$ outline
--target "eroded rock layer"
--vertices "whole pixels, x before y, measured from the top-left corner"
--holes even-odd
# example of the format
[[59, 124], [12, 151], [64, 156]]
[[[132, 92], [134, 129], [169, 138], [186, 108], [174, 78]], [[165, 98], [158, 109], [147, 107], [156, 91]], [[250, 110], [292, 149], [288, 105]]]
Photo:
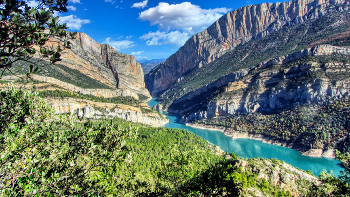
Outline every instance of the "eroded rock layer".
[[[347, 59], [350, 55], [350, 47], [339, 47], [328, 45], [321, 45], [315, 47], [306, 49], [286, 56], [276, 58], [260, 64], [253, 68], [243, 77], [238, 80], [228, 83], [220, 94], [208, 102], [208, 104], [198, 111], [190, 113], [183, 117], [182, 121], [187, 122], [195, 120], [219, 117], [220, 116], [228, 116], [239, 113], [246, 113], [259, 112], [270, 113], [284, 110], [303, 103], [314, 103], [320, 105], [327, 103], [331, 99], [338, 99], [350, 94], [350, 79], [347, 77], [350, 72], [350, 64], [342, 62], [340, 59]], [[183, 97], [178, 102], [188, 99], [187, 102], [191, 102], [192, 97]], [[182, 111], [189, 112], [192, 108], [187, 108], [187, 111], [184, 108]], [[338, 57], [338, 62], [333, 58]]]
[[253, 39], [258, 39], [277, 31], [286, 26], [291, 26], [301, 24], [306, 21], [316, 19], [327, 14], [327, 6], [333, 5], [349, 4], [349, 0], [299, 0], [295, 1], [290, 1], [282, 3], [265, 3], [258, 5], [246, 6], [233, 11], [222, 17], [206, 30], [191, 37], [180, 50], [166, 60], [166, 62], [153, 69], [146, 77], [146, 84], [152, 96], [158, 96], [178, 82], [189, 73], [216, 60], [229, 51], [241, 44]]
[[[113, 89], [129, 89], [137, 94], [141, 94], [147, 97], [150, 97], [148, 90], [145, 88], [143, 71], [141, 66], [136, 60], [134, 56], [119, 53], [114, 48], [109, 45], [104, 44], [100, 44], [84, 33], [76, 33], [74, 38], [69, 40], [71, 43], [71, 49], [67, 49], [62, 52], [62, 61], [57, 63], [78, 71], [87, 76]], [[61, 73], [70, 76], [70, 73], [60, 69]], [[57, 40], [50, 42], [57, 42]]]

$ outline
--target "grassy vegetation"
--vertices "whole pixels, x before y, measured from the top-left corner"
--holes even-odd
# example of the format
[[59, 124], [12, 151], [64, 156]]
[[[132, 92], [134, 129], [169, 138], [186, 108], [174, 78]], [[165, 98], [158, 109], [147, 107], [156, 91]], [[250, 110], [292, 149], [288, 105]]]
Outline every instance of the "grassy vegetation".
[[[66, 82], [71, 84], [82, 88], [95, 89], [110, 89], [112, 88], [84, 74], [79, 71], [57, 63], [57, 64], [52, 65], [48, 66], [39, 66], [39, 73], [36, 73], [43, 76], [52, 77], [64, 82]], [[5, 71], [4, 75], [13, 75], [11, 74], [13, 73], [17, 75], [22, 75], [28, 73], [29, 67], [28, 63], [22, 62], [17, 62], [19, 63], [15, 63], [13, 67], [11, 68], [12, 73], [6, 71]]]
[[38, 92], [38, 94], [39, 96], [44, 98], [49, 97], [55, 97], [62, 98], [62, 99], [67, 97], [69, 98], [73, 98], [84, 99], [92, 101], [108, 103], [122, 104], [135, 106], [138, 107], [140, 103], [140, 101], [134, 98], [129, 96], [125, 97], [119, 96], [121, 97], [113, 97], [109, 98], [99, 97], [91, 95], [79, 94], [66, 91], [58, 90], [45, 90], [47, 91], [42, 91]]

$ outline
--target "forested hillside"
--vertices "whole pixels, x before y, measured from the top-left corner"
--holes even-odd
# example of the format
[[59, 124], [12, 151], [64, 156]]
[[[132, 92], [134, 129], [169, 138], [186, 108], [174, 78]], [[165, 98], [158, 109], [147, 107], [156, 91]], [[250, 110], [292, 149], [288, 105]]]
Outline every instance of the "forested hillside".
[[349, 192], [349, 187], [340, 180], [325, 174], [319, 178], [294, 168], [286, 163], [273, 159], [247, 159], [238, 158], [234, 154], [228, 155], [199, 137], [184, 130], [148, 127], [118, 119], [113, 119], [98, 121], [86, 119], [79, 119], [74, 116], [66, 115], [62, 116], [54, 115], [52, 108], [34, 93], [11, 88], [0, 90], [1, 124], [1, 168], [0, 196], [7, 196], [31, 195], [40, 196], [62, 195], [77, 196], [90, 196], [94, 195], [103, 196], [111, 195], [116, 196], [247, 196], [263, 195], [268, 196], [307, 196], [314, 194], [340, 195]]

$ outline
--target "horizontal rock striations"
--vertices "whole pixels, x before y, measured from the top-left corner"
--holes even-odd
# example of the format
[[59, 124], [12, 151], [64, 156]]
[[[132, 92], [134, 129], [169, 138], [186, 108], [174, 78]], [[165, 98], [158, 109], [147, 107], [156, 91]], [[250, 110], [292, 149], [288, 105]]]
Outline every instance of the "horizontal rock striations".
[[195, 112], [185, 115], [182, 120], [183, 122], [224, 116], [228, 116], [239, 113], [246, 113], [259, 112], [270, 113], [284, 110], [303, 103], [313, 103], [319, 105], [326, 103], [332, 99], [338, 99], [350, 94], [350, 79], [346, 76], [350, 75], [350, 63], [346, 63], [342, 62], [350, 57], [350, 47], [339, 47], [328, 45], [321, 45], [315, 47], [306, 49], [283, 57], [276, 58], [258, 65], [242, 78], [234, 82], [229, 83], [218, 96], [212, 98], [204, 108]]
[[301, 24], [306, 21], [316, 19], [327, 14], [326, 6], [334, 5], [349, 4], [349, 0], [297, 0], [281, 3], [266, 3], [258, 5], [246, 6], [231, 12], [222, 17], [206, 30], [193, 36], [186, 43], [179, 51], [167, 59], [165, 63], [161, 64], [152, 70], [146, 77], [146, 85], [152, 96], [159, 96], [165, 91], [171, 87], [189, 73], [216, 60], [237, 46], [250, 40], [262, 38], [270, 34], [279, 30], [285, 26], [291, 26]]
[[[168, 120], [161, 116], [156, 112], [147, 112], [149, 113], [142, 112], [142, 108], [127, 105], [119, 104], [108, 103], [96, 102], [82, 99], [68, 98], [61, 99], [53, 98], [46, 98], [45, 101], [51, 105], [58, 114], [69, 113], [76, 113], [79, 117], [92, 118], [111, 118], [115, 117], [123, 119], [128, 121], [141, 123], [157, 127], [167, 124]], [[143, 108], [149, 109], [149, 107], [143, 106]]]

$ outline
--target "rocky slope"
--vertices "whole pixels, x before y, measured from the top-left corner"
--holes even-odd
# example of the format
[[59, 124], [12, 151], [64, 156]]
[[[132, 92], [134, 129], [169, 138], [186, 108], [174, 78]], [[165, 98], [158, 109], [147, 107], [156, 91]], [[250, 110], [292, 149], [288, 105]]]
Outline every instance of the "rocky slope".
[[183, 108], [180, 112], [184, 113], [181, 122], [196, 122], [196, 125], [216, 128], [220, 127], [225, 134], [233, 138], [252, 138], [262, 140], [263, 142], [285, 146], [296, 149], [305, 154], [311, 156], [335, 157], [335, 149], [345, 152], [349, 151], [349, 142], [350, 100], [350, 47], [343, 47], [328, 45], [321, 45], [307, 49], [285, 56], [276, 58], [259, 64], [249, 70], [245, 76], [222, 87], [217, 94], [209, 98], [199, 106], [195, 106], [194, 101], [206, 93], [200, 93], [198, 97], [183, 97], [178, 106], [183, 102], [193, 103], [191, 107]]
[[[179, 49], [179, 51], [166, 60], [166, 62], [153, 69], [146, 77], [146, 84], [152, 96], [159, 96], [164, 92], [182, 80], [183, 77], [203, 66], [215, 61], [229, 51], [231, 51], [241, 44], [243, 44], [249, 41], [263, 38], [288, 26], [292, 27], [297, 26], [311, 20], [317, 19], [329, 14], [329, 7], [337, 7], [339, 13], [346, 11], [349, 7], [343, 5], [349, 4], [349, 0], [299, 0], [295, 1], [290, 1], [282, 3], [266, 3], [258, 5], [246, 6], [231, 12], [221, 18], [206, 30], [200, 33], [195, 35], [187, 41], [185, 45]], [[341, 19], [336, 23], [341, 24]]]
[[[228, 116], [239, 113], [248, 113], [259, 112], [270, 113], [280, 110], [289, 109], [293, 106], [304, 103], [314, 103], [320, 105], [326, 103], [333, 98], [339, 99], [346, 95], [349, 95], [350, 87], [350, 82], [348, 77], [350, 70], [350, 62], [342, 62], [350, 57], [350, 47], [339, 47], [328, 45], [321, 45], [315, 47], [306, 49], [286, 56], [276, 58], [258, 65], [250, 70], [250, 72], [245, 71], [247, 74], [239, 80], [222, 80], [227, 84], [220, 94], [220, 95], [209, 101], [207, 105], [200, 107], [205, 108], [196, 112], [188, 114], [183, 120], [185, 122], [201, 119], [213, 118], [221, 116]], [[196, 96], [201, 94], [206, 91], [200, 89], [190, 93], [173, 103], [192, 103]], [[192, 110], [195, 105], [185, 108], [178, 112], [187, 113]], [[333, 56], [338, 57], [338, 61], [330, 59]]]
[[[266, 179], [264, 180], [274, 186], [278, 186], [282, 190], [288, 191], [292, 196], [307, 196], [308, 191], [308, 187], [313, 183], [316, 185], [320, 185], [321, 181], [314, 176], [298, 169], [297, 169], [286, 163], [275, 159], [267, 160], [269, 159], [255, 159], [257, 158], [245, 160], [241, 159], [237, 162], [236, 166], [241, 167], [242, 171], [248, 174], [253, 174], [260, 180]], [[257, 187], [248, 187], [243, 190], [242, 196], [269, 196], [263, 188], [263, 186]]]
[[[150, 94], [145, 87], [143, 70], [140, 64], [136, 62], [135, 57], [117, 52], [114, 48], [105, 44], [99, 44], [90, 37], [83, 33], [69, 34], [70, 38], [71, 48], [61, 52], [61, 61], [53, 65], [39, 67], [40, 71], [38, 74], [32, 74], [30, 80], [21, 80], [21, 73], [26, 73], [28, 68], [25, 66], [19, 67], [13, 65], [14, 72], [19, 74], [15, 76], [10, 74], [3, 76], [1, 80], [13, 82], [15, 86], [37, 91], [53, 106], [57, 113], [76, 113], [78, 116], [90, 118], [109, 118], [118, 117], [129, 121], [138, 122], [154, 126], [160, 126], [165, 124], [167, 120], [140, 101], [145, 101], [151, 98]], [[52, 37], [46, 44], [53, 47], [62, 41]], [[7, 84], [2, 82], [0, 86], [4, 88]]]
[[128, 105], [108, 103], [89, 101], [89, 100], [69, 98], [46, 98], [45, 101], [53, 107], [57, 113], [61, 114], [64, 113], [76, 113], [80, 117], [92, 118], [96, 119], [103, 118], [111, 118], [115, 117], [123, 119], [128, 121], [141, 123], [156, 127], [162, 126], [168, 122], [168, 120], [161, 116], [155, 111], [151, 111], [147, 105], [143, 105], [139, 107], [132, 106]]
[[[51, 105], [57, 114], [71, 113], [81, 117], [97, 119], [104, 118], [112, 118], [117, 117], [128, 121], [141, 123], [152, 126], [157, 127], [164, 125], [169, 121], [163, 116], [148, 107], [148, 105], [137, 100], [139, 98], [137, 94], [127, 89], [121, 89], [118, 91], [110, 89], [84, 89], [65, 82], [60, 81], [54, 78], [32, 75], [32, 80], [21, 81], [15, 76], [4, 76], [0, 82], [0, 88], [5, 88], [9, 86], [8, 82], [12, 82], [12, 86], [28, 90], [34, 90], [40, 94], [49, 105]], [[110, 98], [112, 102], [114, 98], [130, 98], [133, 102], [124, 101], [127, 104], [107, 102]], [[62, 95], [63, 91], [67, 95]], [[52, 95], [52, 92], [57, 94]]]
[[[100, 44], [84, 33], [73, 33], [71, 38], [68, 36], [68, 40], [71, 44], [71, 49], [66, 49], [61, 52], [61, 61], [49, 67], [41, 67], [40, 75], [51, 77], [64, 81], [83, 88], [109, 88], [117, 91], [124, 89], [131, 91], [135, 94], [143, 95], [143, 97], [151, 98], [148, 91], [145, 87], [143, 70], [140, 64], [136, 62], [136, 60], [134, 56], [119, 53], [114, 48], [109, 45], [104, 44]], [[52, 37], [47, 43], [48, 46], [55, 46], [62, 41]]]

